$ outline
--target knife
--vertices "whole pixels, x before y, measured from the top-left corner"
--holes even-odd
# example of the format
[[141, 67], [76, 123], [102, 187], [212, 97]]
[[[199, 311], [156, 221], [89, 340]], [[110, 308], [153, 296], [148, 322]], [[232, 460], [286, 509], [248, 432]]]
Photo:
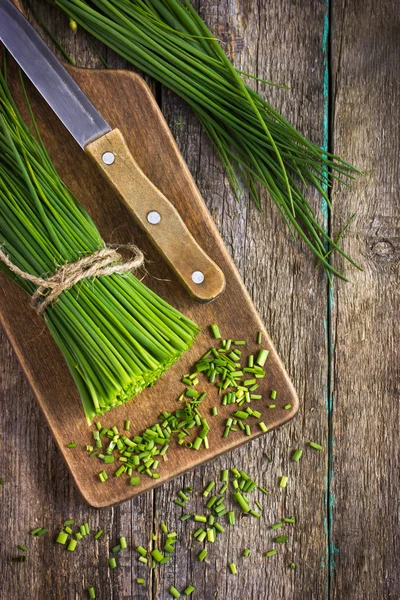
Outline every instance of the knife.
[[119, 130], [111, 128], [22, 14], [9, 0], [0, 0], [0, 39], [22, 69], [76, 141], [97, 166], [100, 172], [118, 194], [137, 222], [147, 233], [153, 243], [168, 263], [192, 297], [200, 301], [206, 302], [214, 299], [225, 289], [225, 275], [197, 243], [174, 206], [147, 177], [136, 162]]

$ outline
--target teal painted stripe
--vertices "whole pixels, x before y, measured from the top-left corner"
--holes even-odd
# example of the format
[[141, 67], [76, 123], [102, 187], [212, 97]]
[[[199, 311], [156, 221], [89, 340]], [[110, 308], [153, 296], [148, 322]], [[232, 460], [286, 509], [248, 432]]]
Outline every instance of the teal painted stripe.
[[[325, 518], [326, 554], [327, 575], [326, 580], [326, 599], [330, 600], [332, 593], [332, 581], [335, 565], [335, 555], [338, 551], [333, 542], [333, 519], [334, 497], [332, 490], [333, 472], [333, 450], [334, 446], [333, 429], [333, 415], [334, 407], [332, 391], [332, 376], [331, 369], [334, 346], [333, 338], [332, 318], [334, 299], [334, 291], [327, 280], [326, 326], [327, 374], [326, 396], [325, 400], [328, 425], [328, 436], [327, 445], [328, 459], [324, 504]], [[322, 46], [323, 64], [323, 121], [322, 125], [323, 135], [322, 145], [323, 149], [329, 151], [331, 147], [330, 116], [331, 109], [330, 86], [330, 16], [331, 0], [325, 0], [323, 26]], [[326, 230], [330, 235], [331, 218], [330, 211], [326, 201], [322, 198], [321, 209]]]

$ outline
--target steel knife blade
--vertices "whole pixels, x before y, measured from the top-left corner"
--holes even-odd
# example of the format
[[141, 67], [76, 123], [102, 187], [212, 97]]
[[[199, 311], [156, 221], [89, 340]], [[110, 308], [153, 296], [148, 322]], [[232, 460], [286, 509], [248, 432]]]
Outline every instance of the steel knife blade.
[[57, 115], [64, 125], [82, 148], [87, 144], [108, 132], [112, 129], [89, 100], [63, 66], [54, 55], [34, 29], [10, 0], [0, 0], [0, 39], [28, 77]]

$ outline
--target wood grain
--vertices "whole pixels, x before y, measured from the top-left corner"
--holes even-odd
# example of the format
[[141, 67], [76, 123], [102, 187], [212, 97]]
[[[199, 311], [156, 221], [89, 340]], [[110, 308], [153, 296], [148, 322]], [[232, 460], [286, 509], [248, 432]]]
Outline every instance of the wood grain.
[[400, 598], [399, 555], [400, 533], [399, 493], [400, 485], [399, 397], [400, 365], [399, 299], [400, 223], [399, 164], [400, 153], [398, 116], [400, 95], [399, 68], [400, 16], [397, 4], [386, 0], [379, 3], [358, 1], [336, 2], [334, 6], [333, 36], [334, 128], [334, 151], [351, 157], [365, 173], [353, 191], [334, 190], [335, 212], [334, 228], [338, 230], [345, 223], [346, 215], [356, 212], [356, 217], [350, 233], [345, 239], [346, 250], [358, 259], [364, 267], [364, 273], [351, 274], [352, 284], [343, 288], [337, 285], [333, 298], [332, 312], [334, 353], [332, 359], [333, 431], [333, 454], [331, 494], [332, 530], [331, 542], [335, 565], [332, 575], [332, 598], [371, 599]]
[[[301, 131], [318, 143], [334, 136], [334, 149], [368, 172], [350, 193], [335, 188], [332, 195], [337, 216], [331, 230], [336, 233], [356, 209], [362, 216], [353, 222], [347, 248], [358, 254], [367, 270], [351, 286], [337, 283], [332, 305], [323, 278], [307, 264], [308, 251], [292, 244], [276, 212], [266, 200], [263, 214], [258, 214], [245, 196], [240, 206], [235, 203], [219, 162], [191, 112], [173, 95], [150, 82], [174, 135], [229, 250], [289, 370], [300, 397], [301, 410], [291, 424], [116, 508], [96, 510], [88, 508], [76, 491], [4, 334], [0, 348], [1, 407], [0, 422], [0, 473], [6, 483], [0, 491], [3, 517], [0, 521], [0, 559], [5, 565], [15, 543], [30, 543], [30, 564], [1, 570], [0, 598], [73, 600], [83, 597], [84, 584], [96, 583], [100, 600], [169, 600], [168, 586], [173, 583], [180, 589], [192, 579], [198, 599], [260, 600], [387, 599], [399, 597], [398, 542], [398, 359], [398, 328], [395, 321], [398, 308], [398, 138], [394, 116], [398, 106], [398, 8], [395, 0], [378, 3], [337, 0], [329, 1], [334, 20], [330, 30], [327, 3], [317, 0], [307, 3], [230, 0], [196, 0], [195, 4], [211, 28], [218, 34], [236, 65], [291, 87], [290, 93], [258, 87]], [[242, 466], [272, 489], [261, 522], [243, 522], [228, 532], [212, 550], [207, 564], [196, 562], [196, 549], [170, 500], [184, 485], [192, 485], [198, 495], [209, 480], [217, 478], [221, 467]], [[123, 533], [132, 544], [147, 544], [154, 524], [163, 519], [182, 535], [176, 554], [167, 567], [148, 576], [129, 551], [122, 559], [122, 567], [110, 572], [107, 568], [107, 548]], [[104, 527], [106, 536], [99, 548], [89, 542], [73, 555], [57, 552], [51, 539], [29, 540], [26, 531], [37, 524], [55, 526], [70, 516]], [[101, 63], [82, 31], [73, 36], [65, 19], [48, 3], [37, 1], [35, 7], [80, 66], [101, 67]], [[273, 563], [261, 558], [272, 538], [268, 525], [292, 511], [298, 519], [288, 544]], [[306, 451], [298, 466], [290, 463], [290, 451], [312, 439], [325, 445], [335, 438], [328, 454]], [[98, 44], [112, 68], [126, 67], [126, 62]], [[275, 486], [281, 473], [290, 474], [289, 486], [284, 493]], [[237, 560], [239, 576], [228, 575], [227, 562]], [[240, 558], [243, 547], [249, 544], [254, 551], [248, 562]], [[329, 69], [338, 85], [328, 96]], [[329, 132], [329, 102], [334, 116], [334, 131]], [[134, 578], [144, 574], [147, 586], [137, 586]], [[286, 564], [294, 559], [297, 571], [289, 571]], [[189, 506], [200, 511], [203, 504], [198, 500]], [[330, 64], [327, 43], [330, 37], [332, 43]], [[327, 368], [334, 342], [334, 359]], [[265, 459], [265, 451], [274, 459], [271, 464]]]

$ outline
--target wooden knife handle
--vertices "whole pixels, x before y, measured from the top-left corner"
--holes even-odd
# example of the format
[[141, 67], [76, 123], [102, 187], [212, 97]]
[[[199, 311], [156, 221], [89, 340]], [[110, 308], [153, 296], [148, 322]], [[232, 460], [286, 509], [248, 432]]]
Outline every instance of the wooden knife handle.
[[146, 176], [134, 159], [121, 133], [117, 128], [85, 146], [85, 151], [95, 162], [105, 177], [120, 196], [139, 224], [149, 235], [152, 241], [177, 275], [192, 297], [200, 301], [206, 302], [214, 299], [225, 289], [225, 275], [197, 243], [174, 206]]

